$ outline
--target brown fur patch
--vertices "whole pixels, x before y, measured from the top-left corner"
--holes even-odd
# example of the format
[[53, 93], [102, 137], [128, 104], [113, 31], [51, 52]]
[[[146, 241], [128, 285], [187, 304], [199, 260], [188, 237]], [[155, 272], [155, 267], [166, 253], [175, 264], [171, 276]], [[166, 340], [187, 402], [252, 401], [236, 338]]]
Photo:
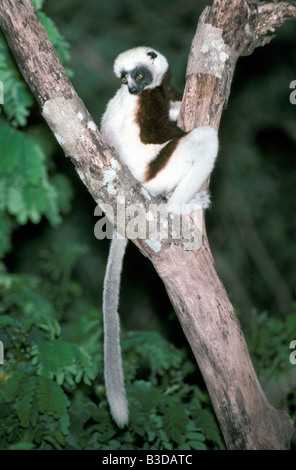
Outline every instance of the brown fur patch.
[[136, 122], [140, 128], [140, 139], [145, 144], [161, 144], [167, 142], [167, 141], [184, 135], [184, 131], [178, 128], [176, 124], [169, 120], [169, 103], [170, 99], [175, 98], [177, 92], [171, 87], [170, 80], [171, 75], [169, 69], [165, 75], [161, 85], [153, 89], [144, 90], [139, 97], [139, 104], [136, 116]]
[[181, 138], [179, 137], [173, 139], [162, 149], [161, 150], [156, 157], [147, 167], [147, 169], [145, 175], [145, 182], [146, 182], [154, 178], [167, 164], [171, 156], [175, 150]]
[[179, 141], [186, 133], [173, 122], [169, 118], [169, 112], [170, 100], [174, 101], [178, 101], [183, 97], [171, 86], [171, 71], [168, 69], [160, 86], [153, 89], [144, 90], [139, 97], [139, 104], [136, 116], [136, 122], [140, 128], [140, 138], [143, 144], [161, 144], [168, 142], [162, 150], [158, 153], [153, 161], [148, 165], [145, 176], [145, 182], [153, 179], [166, 165], [177, 146]]

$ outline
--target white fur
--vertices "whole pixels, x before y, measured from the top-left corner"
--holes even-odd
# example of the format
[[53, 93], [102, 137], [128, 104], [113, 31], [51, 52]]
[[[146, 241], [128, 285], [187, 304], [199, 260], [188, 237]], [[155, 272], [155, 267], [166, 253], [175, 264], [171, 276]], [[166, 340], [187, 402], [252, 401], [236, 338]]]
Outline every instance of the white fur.
[[181, 105], [181, 101], [172, 101], [170, 102], [169, 115], [169, 119], [172, 121], [177, 121], [180, 111]]
[[218, 148], [218, 144], [215, 130], [208, 126], [195, 129], [181, 139], [177, 147], [169, 160], [168, 164], [151, 180], [145, 183], [144, 186], [153, 196], [165, 196], [169, 197], [169, 204], [177, 204], [175, 203], [185, 204], [192, 200], [211, 172], [213, 168]]
[[140, 139], [140, 130], [134, 119], [136, 114], [140, 97], [130, 94], [127, 87], [123, 85], [109, 102], [102, 120], [101, 132], [110, 145], [114, 147], [122, 162], [126, 164], [133, 175], [154, 196], [166, 196], [169, 200], [168, 210], [180, 214], [180, 206], [189, 203], [193, 199], [204, 208], [209, 207], [209, 201], [202, 194], [200, 198], [196, 195], [212, 171], [218, 150], [218, 143], [217, 134], [214, 128], [208, 126], [195, 129], [180, 139], [177, 147], [171, 156], [168, 163], [152, 180], [145, 182], [145, 176], [148, 164], [154, 160], [158, 153], [167, 144], [143, 144]]
[[102, 119], [101, 128], [101, 132], [109, 144], [114, 147], [122, 162], [127, 165], [129, 169], [136, 179], [143, 183], [147, 166], [166, 144], [143, 144], [140, 139], [140, 129], [134, 120], [138, 105], [139, 96], [130, 94], [127, 86], [123, 85], [109, 102], [105, 113]]
[[114, 237], [111, 243], [104, 283], [103, 307], [104, 321], [104, 346], [105, 368], [104, 372], [107, 397], [110, 405], [112, 415], [117, 424], [120, 428], [124, 427], [128, 422], [128, 405], [126, 397], [121, 355], [120, 338], [120, 323], [118, 311], [120, 280], [123, 259], [127, 243], [127, 239], [121, 239], [116, 237], [116, 233], [114, 230]]

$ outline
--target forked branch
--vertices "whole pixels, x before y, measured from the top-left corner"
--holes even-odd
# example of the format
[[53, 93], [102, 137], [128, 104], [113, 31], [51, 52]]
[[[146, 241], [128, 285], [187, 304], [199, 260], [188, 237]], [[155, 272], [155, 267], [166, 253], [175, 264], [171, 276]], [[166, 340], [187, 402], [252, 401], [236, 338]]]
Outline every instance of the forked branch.
[[[144, 254], [149, 257], [164, 283], [207, 385], [215, 411], [229, 449], [287, 449], [293, 432], [293, 423], [286, 413], [275, 409], [269, 404], [262, 390], [251, 362], [245, 341], [234, 310], [216, 272], [206, 235], [205, 227], [200, 218], [199, 228], [203, 230], [204, 243], [198, 251], [184, 251], [182, 244], [165, 243], [158, 254], [141, 240], [134, 241]], [[105, 144], [95, 124], [70, 83], [29, 0], [2, 0], [0, 4], [0, 24], [19, 67], [42, 109], [43, 114], [66, 154], [70, 156], [82, 180], [96, 201], [111, 204], [116, 209], [116, 200], [108, 190], [108, 182], [112, 176], [117, 191], [123, 191], [127, 203], [136, 201], [146, 206], [147, 202], [140, 187], [124, 168], [119, 170], [115, 163], [116, 156]], [[295, 18], [296, 8], [292, 2], [248, 2], [244, 0], [214, 0], [212, 7], [205, 10], [201, 17], [190, 53], [180, 126], [188, 130], [199, 125], [211, 124], [218, 129], [223, 107], [228, 99], [234, 69], [238, 56], [250, 54], [257, 46], [266, 44], [276, 28], [287, 19]]]

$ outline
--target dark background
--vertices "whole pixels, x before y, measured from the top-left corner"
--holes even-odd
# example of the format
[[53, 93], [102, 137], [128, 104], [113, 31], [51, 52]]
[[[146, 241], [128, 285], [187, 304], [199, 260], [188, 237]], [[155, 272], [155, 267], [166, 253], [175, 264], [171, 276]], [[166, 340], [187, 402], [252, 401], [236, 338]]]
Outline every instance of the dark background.
[[[65, 157], [43, 119], [34, 98], [21, 77], [3, 38], [0, 33], [0, 79], [4, 84], [4, 103], [0, 110], [0, 338], [4, 345], [5, 362], [0, 372], [0, 447], [4, 449], [83, 449], [106, 450], [125, 449], [182, 450], [221, 449], [225, 448], [203, 380], [163, 286], [149, 261], [130, 242], [125, 259], [120, 304], [123, 362], [131, 419], [128, 428], [120, 431], [112, 422], [105, 394], [103, 371], [102, 291], [109, 241], [95, 239], [94, 228], [98, 218], [94, 216], [95, 204], [78, 176], [70, 159]], [[228, 103], [223, 112], [219, 133], [220, 147], [218, 159], [211, 178], [212, 208], [206, 212], [208, 234], [217, 269], [241, 322], [255, 369], [269, 402], [279, 409], [285, 409], [295, 419], [295, 353], [290, 346], [296, 338], [295, 307], [295, 180], [296, 106], [290, 103], [290, 83], [296, 79], [296, 21], [286, 23], [269, 44], [238, 60]], [[200, 14], [207, 2], [192, 0], [85, 0], [44, 1], [33, 0], [38, 13], [77, 91], [98, 124], [108, 101], [114, 94], [119, 84], [113, 73], [113, 62], [119, 53], [132, 47], [144, 45], [155, 48], [167, 56], [173, 73], [173, 85], [181, 91], [184, 87], [187, 58]]]
[[[206, 215], [209, 238], [219, 274], [244, 325], [258, 312], [268, 311], [270, 315], [283, 317], [292, 312], [295, 295], [295, 242], [296, 228], [295, 221], [296, 107], [289, 102], [289, 83], [296, 78], [296, 22], [287, 22], [268, 46], [256, 50], [251, 56], [240, 58], [237, 64], [229, 101], [223, 113], [219, 132], [220, 148], [218, 160], [211, 180], [212, 206]], [[135, 0], [84, 0], [64, 0], [63, 2], [45, 1], [44, 10], [54, 21], [71, 46], [71, 59], [67, 64], [74, 72], [72, 80], [77, 91], [98, 124], [107, 102], [113, 95], [119, 84], [112, 70], [114, 60], [119, 53], [131, 47], [147, 45], [157, 49], [167, 56], [173, 73], [173, 85], [181, 91], [184, 87], [187, 58], [200, 13], [208, 2], [191, 0], [145, 0], [140, 2]], [[88, 253], [81, 257], [73, 274], [83, 286], [83, 297], [94, 305], [101, 305], [102, 285], [109, 242], [96, 240], [92, 231], [97, 220], [93, 215], [95, 204], [76, 174], [72, 165], [57, 148], [54, 160], [57, 170], [65, 173], [71, 182], [74, 194], [72, 209], [58, 228], [52, 228], [45, 220], [38, 225], [28, 224], [14, 233], [14, 252], [5, 257], [9, 268], [18, 272], [35, 273], [36, 268], [31, 255], [49, 244], [76, 241], [88, 247]], [[168, 331], [167, 318], [172, 319], [173, 311], [162, 284], [149, 262], [130, 244], [125, 261], [121, 300], [121, 315], [126, 329], [159, 330], [175, 341], [181, 338], [178, 323], [172, 320]]]

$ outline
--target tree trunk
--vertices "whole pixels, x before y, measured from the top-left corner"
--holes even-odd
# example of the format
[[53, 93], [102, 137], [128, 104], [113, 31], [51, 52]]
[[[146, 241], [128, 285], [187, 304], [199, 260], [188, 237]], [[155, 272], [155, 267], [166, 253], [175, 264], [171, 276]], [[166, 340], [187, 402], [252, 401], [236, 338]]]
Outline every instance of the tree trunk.
[[[217, 274], [207, 239], [203, 215], [199, 214], [189, 220], [190, 224], [194, 223], [203, 236], [200, 248], [195, 250], [184, 249], [184, 240], [179, 242], [163, 241], [158, 245], [147, 244], [147, 240], [133, 240], [145, 256], [149, 257], [163, 281], [206, 383], [227, 445], [229, 449], [287, 449], [293, 432], [293, 423], [286, 413], [275, 409], [269, 404], [262, 390], [252, 365], [241, 328], [226, 292]], [[116, 157], [104, 142], [86, 109], [72, 87], [29, 0], [2, 0], [0, 7], [0, 24], [19, 67], [42, 109], [42, 114], [57, 137], [66, 154], [70, 156], [80, 177], [97, 202], [104, 206], [111, 220], [117, 211], [116, 200], [109, 188], [110, 178], [118, 196], [124, 196], [127, 204], [136, 202], [148, 209], [148, 201], [140, 186], [124, 168], [118, 168]], [[227, 101], [236, 60], [241, 55], [250, 54], [255, 47], [266, 44], [271, 38], [268, 34], [289, 18], [296, 17], [296, 8], [286, 2], [271, 3], [261, 2], [252, 10], [245, 0], [215, 0], [211, 8], [206, 8], [201, 17], [188, 62], [187, 79], [179, 125], [188, 130], [198, 125], [211, 124], [218, 129], [223, 107]]]

